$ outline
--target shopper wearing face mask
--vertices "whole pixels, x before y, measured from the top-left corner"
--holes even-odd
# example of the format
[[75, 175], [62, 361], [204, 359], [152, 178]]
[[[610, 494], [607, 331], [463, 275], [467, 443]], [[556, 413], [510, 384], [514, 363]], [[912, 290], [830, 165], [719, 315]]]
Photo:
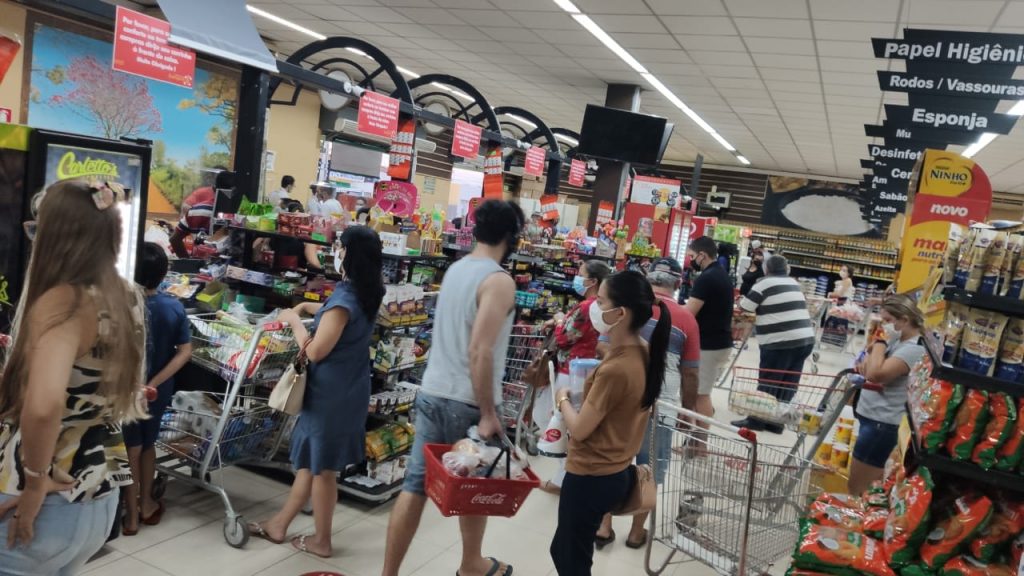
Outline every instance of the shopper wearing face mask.
[[[594, 259], [583, 263], [573, 281], [573, 290], [582, 300], [566, 314], [549, 321], [546, 325], [552, 332], [557, 357], [558, 375], [554, 386], [564, 387], [569, 385], [569, 365], [571, 360], [578, 358], [595, 358], [599, 335], [590, 322], [589, 311], [597, 295], [599, 286], [611, 273], [611, 267], [605, 262]], [[553, 400], [548, 390], [536, 394], [532, 413], [534, 422], [543, 427], [549, 420], [553, 412]], [[540, 488], [548, 493], [559, 494], [564, 476], [564, 461], [561, 461], [560, 469], [551, 480], [545, 482]]]
[[[549, 550], [559, 576], [591, 574], [596, 534], [603, 516], [622, 504], [631, 492], [635, 479], [629, 468], [640, 447], [654, 405], [661, 393], [671, 332], [671, 314], [664, 301], [657, 299], [647, 279], [640, 272], [626, 271], [609, 276], [600, 286], [597, 298], [588, 310], [591, 323], [598, 332], [608, 335], [610, 347], [607, 354], [585, 384], [582, 408], [578, 412], [570, 400], [568, 388], [556, 388], [556, 407], [563, 416], [570, 438], [563, 491], [559, 503], [557, 529]], [[642, 336], [655, 305], [660, 309], [659, 318], [646, 344]]]
[[764, 254], [760, 242], [755, 240], [751, 245], [752, 247], [751, 259], [746, 271], [742, 274], [741, 278], [740, 295], [745, 296], [756, 282], [764, 276], [763, 266]]
[[851, 275], [851, 271], [849, 266], [844, 264], [840, 268], [838, 272], [840, 279], [836, 281], [834, 291], [829, 294], [829, 297], [836, 299], [838, 304], [841, 305], [854, 296], [855, 289]]
[[734, 288], [727, 272], [717, 260], [717, 247], [713, 239], [705, 236], [693, 240], [687, 248], [687, 257], [692, 267], [700, 271], [685, 305], [695, 317], [699, 326], [701, 347], [699, 377], [696, 411], [708, 417], [715, 415], [710, 396], [712, 389], [732, 350], [732, 320], [734, 299], [733, 294]]
[[860, 431], [853, 449], [849, 483], [850, 494], [859, 494], [868, 488], [872, 481], [882, 478], [885, 462], [898, 440], [898, 430], [905, 411], [908, 379], [911, 370], [922, 358], [926, 352], [922, 340], [923, 316], [912, 299], [902, 295], [894, 295], [886, 298], [882, 303], [880, 313], [886, 338], [877, 340], [870, 345], [863, 360], [855, 368], [868, 382], [882, 386], [882, 391], [862, 390], [856, 408], [856, 414], [860, 424]]

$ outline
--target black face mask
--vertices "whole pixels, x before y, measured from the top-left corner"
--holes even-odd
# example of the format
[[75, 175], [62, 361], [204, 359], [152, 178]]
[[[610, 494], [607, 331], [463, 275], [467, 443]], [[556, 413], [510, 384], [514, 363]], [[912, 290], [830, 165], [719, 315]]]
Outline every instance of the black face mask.
[[697, 271], [701, 271], [701, 269], [702, 269], [700, 265], [697, 261], [697, 257], [694, 257], [690, 262], [690, 266], [693, 270]]
[[509, 258], [515, 251], [519, 244], [520, 240], [518, 234], [509, 237], [505, 252], [502, 258], [502, 263], [506, 262]]

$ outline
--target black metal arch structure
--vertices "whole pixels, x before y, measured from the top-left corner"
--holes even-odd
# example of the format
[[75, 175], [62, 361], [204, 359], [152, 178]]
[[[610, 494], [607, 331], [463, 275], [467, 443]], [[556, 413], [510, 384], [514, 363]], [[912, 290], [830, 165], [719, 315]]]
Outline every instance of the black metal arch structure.
[[[348, 57], [337, 57], [328, 59], [313, 65], [312, 72], [336, 63], [345, 63], [351, 65], [363, 74], [363, 79], [356, 82], [360, 87], [373, 90], [373, 80], [384, 73], [396, 86], [392, 97], [413, 105], [412, 93], [403, 75], [398, 71], [397, 66], [384, 52], [368, 42], [356, 38], [336, 36], [313, 42], [294, 52], [285, 62], [299, 66], [313, 55], [333, 49], [355, 49], [367, 55], [377, 64], [377, 68], [371, 71]], [[294, 105], [303, 86], [302, 81], [296, 79], [292, 97], [287, 100], [273, 100], [273, 96], [283, 80], [278, 77], [271, 78], [270, 89], [271, 104]]]
[[518, 107], [506, 106], [500, 106], [494, 109], [494, 113], [498, 116], [509, 114], [521, 117], [533, 123], [536, 127], [531, 132], [527, 132], [520, 126], [524, 133], [523, 141], [530, 142], [540, 139], [542, 147], [545, 143], [548, 150], [554, 152], [560, 156], [559, 149], [554, 134], [544, 121], [529, 111]]
[[[475, 124], [481, 121], [486, 122], [480, 126], [500, 134], [501, 126], [494, 110], [483, 95], [473, 86], [460, 78], [444, 74], [426, 74], [408, 82], [409, 89], [415, 93], [417, 89], [437, 84], [450, 87], [466, 94], [473, 100], [466, 104], [452, 93], [444, 90], [439, 90], [419, 93], [414, 95], [414, 104], [421, 105], [427, 98], [440, 97], [453, 103], [456, 111], [454, 117]], [[475, 114], [470, 113], [474, 107], [480, 110]]]
[[[556, 127], [551, 129], [551, 131], [555, 136], [560, 135], [574, 139], [578, 143], [580, 139], [580, 133], [564, 128]], [[567, 142], [565, 155], [567, 158], [571, 158], [575, 156], [577, 146], [569, 146]]]

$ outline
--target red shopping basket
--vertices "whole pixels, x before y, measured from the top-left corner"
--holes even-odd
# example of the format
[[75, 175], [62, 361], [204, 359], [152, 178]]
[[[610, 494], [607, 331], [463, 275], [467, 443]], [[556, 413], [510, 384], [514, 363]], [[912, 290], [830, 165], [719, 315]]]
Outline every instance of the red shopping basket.
[[426, 493], [437, 506], [441, 514], [446, 517], [467, 515], [480, 516], [497, 516], [510, 517], [515, 515], [531, 491], [540, 485], [539, 478], [529, 469], [524, 470], [529, 480], [516, 480], [497, 478], [460, 477], [449, 472], [442, 463], [442, 455], [451, 450], [452, 446], [444, 444], [424, 444], [424, 452], [426, 463]]

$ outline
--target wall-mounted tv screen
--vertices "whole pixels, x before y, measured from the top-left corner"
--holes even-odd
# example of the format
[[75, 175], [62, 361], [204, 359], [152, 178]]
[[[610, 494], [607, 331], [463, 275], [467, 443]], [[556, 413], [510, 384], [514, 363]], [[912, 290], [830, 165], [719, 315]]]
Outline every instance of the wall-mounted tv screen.
[[659, 161], [667, 122], [665, 118], [588, 104], [580, 132], [580, 139], [577, 152], [584, 155], [645, 165], [656, 165]]

